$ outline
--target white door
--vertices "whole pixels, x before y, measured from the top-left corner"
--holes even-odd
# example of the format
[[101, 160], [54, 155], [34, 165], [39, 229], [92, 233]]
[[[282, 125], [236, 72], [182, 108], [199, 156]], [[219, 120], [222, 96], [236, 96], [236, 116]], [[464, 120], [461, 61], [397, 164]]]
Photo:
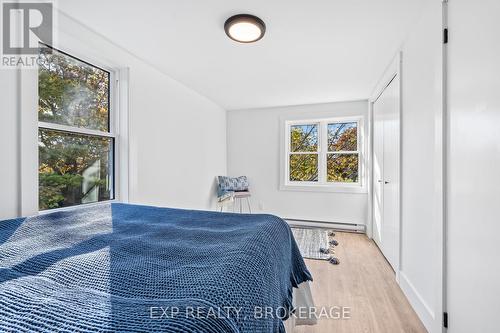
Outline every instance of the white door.
[[384, 156], [383, 152], [384, 136], [383, 115], [379, 110], [383, 108], [383, 100], [379, 98], [373, 105], [373, 150], [374, 154], [373, 159], [373, 167], [374, 165], [373, 174], [374, 183], [373, 190], [374, 190], [373, 197], [373, 239], [381, 249], [382, 239], [382, 230], [383, 208], [384, 201], [383, 200], [383, 186], [382, 182], [384, 177], [383, 174]]
[[382, 252], [394, 269], [398, 269], [399, 253], [399, 142], [400, 138], [399, 129], [399, 77], [396, 76], [373, 104], [374, 134], [374, 170], [373, 237]]
[[500, 61], [500, 46], [498, 42], [500, 1], [496, 0], [475, 1], [457, 0], [449, 3], [450, 32], [452, 37], [448, 45], [448, 63], [447, 74], [448, 94], [448, 160], [446, 173], [447, 177], [446, 232], [447, 258], [447, 309], [450, 319], [448, 332], [457, 333], [482, 332], [500, 332], [500, 264], [498, 246], [500, 242]]

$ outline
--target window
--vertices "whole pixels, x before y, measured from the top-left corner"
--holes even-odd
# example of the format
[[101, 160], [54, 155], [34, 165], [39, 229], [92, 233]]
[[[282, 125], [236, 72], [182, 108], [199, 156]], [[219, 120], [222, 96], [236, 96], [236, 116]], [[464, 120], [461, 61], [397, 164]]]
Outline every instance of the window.
[[360, 137], [362, 118], [350, 118], [348, 119], [321, 119], [305, 121], [285, 121], [285, 148], [286, 152], [284, 166], [284, 185], [289, 187], [298, 186], [318, 188], [353, 187], [362, 188], [361, 157], [361, 141]]
[[318, 182], [318, 158], [319, 154], [318, 135], [318, 124], [306, 124], [304, 125], [294, 125], [290, 127], [290, 145], [291, 145], [289, 157], [290, 173], [290, 181], [299, 181]]
[[327, 127], [328, 150], [327, 151], [327, 182], [354, 183], [359, 183], [359, 161], [358, 138], [358, 124], [355, 122], [348, 122], [346, 123], [329, 123]]
[[38, 81], [39, 91], [38, 114], [39, 184], [39, 210], [45, 210], [114, 199], [114, 156], [115, 136], [113, 132], [111, 100], [111, 73], [60, 51], [43, 46], [39, 52], [39, 64]]

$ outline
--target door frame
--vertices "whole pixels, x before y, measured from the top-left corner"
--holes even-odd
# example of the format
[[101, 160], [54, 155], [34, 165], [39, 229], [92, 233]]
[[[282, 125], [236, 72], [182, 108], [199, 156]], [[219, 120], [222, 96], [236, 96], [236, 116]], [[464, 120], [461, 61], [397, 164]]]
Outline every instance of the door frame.
[[401, 267], [401, 234], [402, 216], [401, 211], [402, 175], [401, 168], [402, 162], [401, 141], [402, 135], [401, 131], [402, 99], [402, 51], [398, 51], [394, 58], [384, 72], [381, 78], [373, 91], [369, 100], [369, 113], [368, 118], [369, 144], [368, 151], [370, 169], [368, 182], [369, 186], [368, 223], [367, 234], [370, 239], [373, 239], [373, 206], [375, 181], [373, 172], [374, 168], [374, 149], [373, 145], [374, 139], [373, 135], [374, 117], [374, 104], [390, 84], [393, 83], [397, 85], [399, 93], [398, 100], [397, 120], [399, 129], [399, 136], [397, 153], [398, 155], [397, 172], [399, 185], [397, 188], [397, 195], [399, 199], [396, 206], [398, 219], [397, 228], [397, 255], [395, 271], [396, 275], [396, 281], [399, 283]]

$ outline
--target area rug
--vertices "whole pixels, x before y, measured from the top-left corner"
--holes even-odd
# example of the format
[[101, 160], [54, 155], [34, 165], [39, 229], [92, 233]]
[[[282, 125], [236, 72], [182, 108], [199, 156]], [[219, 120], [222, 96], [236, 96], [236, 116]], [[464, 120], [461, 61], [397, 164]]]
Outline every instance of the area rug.
[[323, 260], [328, 260], [332, 257], [333, 251], [333, 245], [330, 243], [333, 239], [334, 234], [331, 230], [315, 228], [300, 228], [292, 227], [292, 232], [302, 255], [305, 258]]

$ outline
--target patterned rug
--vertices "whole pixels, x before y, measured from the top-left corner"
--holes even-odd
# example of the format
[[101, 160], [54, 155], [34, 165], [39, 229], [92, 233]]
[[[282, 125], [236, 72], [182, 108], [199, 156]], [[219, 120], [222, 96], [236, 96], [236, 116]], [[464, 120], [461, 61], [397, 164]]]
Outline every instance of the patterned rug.
[[336, 234], [331, 230], [315, 228], [300, 228], [292, 227], [292, 232], [302, 255], [305, 258], [323, 260], [330, 260], [334, 253], [334, 248], [335, 244], [338, 244], [333, 238]]

